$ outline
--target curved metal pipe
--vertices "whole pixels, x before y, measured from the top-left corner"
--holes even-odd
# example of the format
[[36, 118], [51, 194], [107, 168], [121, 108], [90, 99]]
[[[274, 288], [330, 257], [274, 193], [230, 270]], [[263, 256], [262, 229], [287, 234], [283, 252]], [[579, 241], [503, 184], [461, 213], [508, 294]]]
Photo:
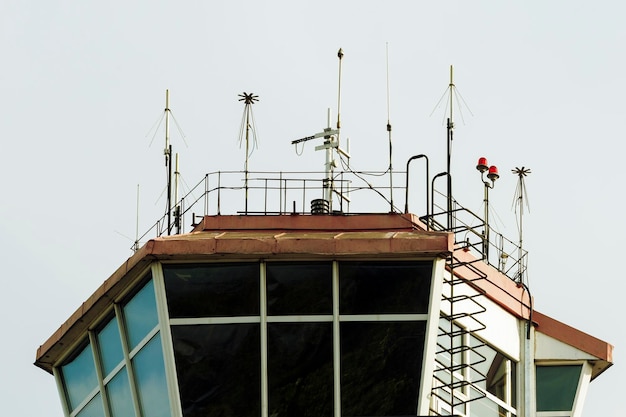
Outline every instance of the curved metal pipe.
[[[408, 208], [409, 190], [409, 167], [411, 162], [416, 159], [424, 158], [426, 162], [426, 217], [428, 218], [430, 214], [429, 210], [430, 204], [429, 197], [430, 193], [429, 184], [429, 162], [428, 157], [424, 154], [418, 154], [420, 155], [415, 155], [409, 158], [406, 165], [406, 174], [405, 197], [405, 214], [408, 214], [409, 210]], [[427, 221], [427, 231], [429, 228], [429, 224]]]
[[[436, 179], [443, 176], [447, 176], [448, 178], [448, 184], [451, 184], [451, 176], [449, 172], [441, 172], [439, 173], [433, 177], [431, 187], [431, 212], [434, 213], [434, 184]], [[447, 217], [448, 220], [447, 225], [447, 229], [450, 230], [452, 226], [452, 212], [448, 210]]]

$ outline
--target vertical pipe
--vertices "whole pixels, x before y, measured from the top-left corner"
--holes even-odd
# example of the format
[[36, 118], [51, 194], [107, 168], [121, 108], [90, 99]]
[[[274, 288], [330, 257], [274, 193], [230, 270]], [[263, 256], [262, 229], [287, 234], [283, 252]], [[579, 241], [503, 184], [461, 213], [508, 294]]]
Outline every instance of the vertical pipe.
[[[332, 177], [333, 173], [332, 168], [332, 156], [331, 137], [326, 137], [324, 142], [325, 146], [325, 180], [324, 187], [325, 189], [324, 198], [328, 203], [330, 212], [332, 209]], [[329, 107], [327, 115], [327, 123], [328, 129], [330, 129], [331, 123], [331, 111]]]
[[205, 185], [204, 196], [205, 194], [204, 215], [208, 215], [209, 211], [209, 173], [205, 174], [205, 182], [204, 180]]
[[[451, 175], [448, 175], [447, 178], [447, 227], [449, 231], [452, 227], [452, 186]], [[449, 118], [447, 122], [447, 170], [448, 174], [452, 173], [451, 172], [451, 145], [453, 134], [453, 121]]]
[[389, 76], [388, 53], [388, 43], [386, 46], [386, 56], [387, 88], [387, 123], [387, 127], [389, 146], [389, 167], [390, 195], [390, 212], [394, 212], [393, 195], [393, 177], [392, 154], [392, 127], [390, 123], [390, 102], [389, 95], [390, 97], [389, 82]]
[[171, 231], [171, 187], [172, 171], [171, 158], [172, 148], [170, 143], [169, 126], [169, 118], [170, 114], [169, 103], [169, 90], [166, 90], [165, 122], [165, 161], [167, 176], [167, 209], [166, 207], [167, 213], [168, 223], [167, 234], [169, 235]]
[[407, 162], [406, 173], [405, 198], [405, 214], [409, 213], [408, 201], [409, 199], [409, 168], [411, 161], [416, 160], [414, 159], [424, 158], [426, 162], [426, 174], [425, 178], [426, 194], [426, 210], [425, 212], [427, 220], [427, 230], [429, 230], [430, 221], [429, 216], [430, 218], [430, 204], [429, 197], [430, 199], [429, 180], [429, 162], [428, 157], [424, 154], [412, 156]]
[[248, 168], [249, 146], [249, 130], [250, 126], [249, 119], [250, 108], [250, 104], [246, 103], [245, 107], [246, 109], [246, 132], [245, 137], [246, 147], [245, 164], [244, 168], [245, 174], [245, 214], [249, 213], [248, 212], [248, 181], [249, 175]]
[[449, 231], [452, 227], [452, 191], [451, 168], [451, 156], [454, 124], [453, 121], [453, 92], [454, 88], [453, 75], [453, 67], [451, 64], [450, 69], [449, 98], [450, 108], [450, 112], [447, 124], [447, 172], [449, 173], [447, 187], [447, 213], [448, 211], [447, 221]]
[[489, 186], [487, 182], [484, 182], [484, 223], [485, 233], [484, 231], [483, 248], [484, 258], [488, 264], [489, 262], [489, 253], [490, 239], [489, 216]]
[[181, 214], [180, 210], [181, 210], [179, 203], [179, 178], [180, 174], [179, 169], [179, 155], [180, 154], [176, 153], [175, 164], [175, 170], [174, 174], [175, 178], [174, 197], [173, 203], [175, 206], [175, 217], [174, 221], [176, 228], [176, 233], [180, 235], [181, 229]]
[[[169, 161], [168, 168], [167, 192], [168, 196], [167, 197], [167, 203], [168, 209], [167, 207], [168, 221], [168, 235], [172, 234], [171, 233], [171, 222], [172, 200], [171, 196], [172, 192], [172, 166], [171, 161]], [[171, 157], [172, 151], [172, 147], [170, 143], [168, 153]]]

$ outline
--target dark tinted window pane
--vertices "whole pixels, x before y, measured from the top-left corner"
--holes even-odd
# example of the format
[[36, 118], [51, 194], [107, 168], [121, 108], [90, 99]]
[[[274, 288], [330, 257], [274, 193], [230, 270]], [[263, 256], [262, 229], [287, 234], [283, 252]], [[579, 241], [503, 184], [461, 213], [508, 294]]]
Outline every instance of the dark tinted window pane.
[[273, 417], [324, 417], [333, 415], [333, 368], [332, 323], [269, 323], [268, 328], [268, 364], [269, 386], [269, 415]]
[[288, 263], [268, 263], [266, 267], [267, 284], [268, 315], [275, 315], [332, 314], [332, 264], [327, 262], [290, 262]]
[[342, 408], [342, 417], [363, 416], [392, 416], [415, 415], [417, 409], [426, 322], [344, 322], [340, 325]]
[[432, 261], [406, 262], [399, 261], [391, 262], [367, 262], [343, 262], [339, 263], [340, 309], [341, 314], [419, 313], [427, 313], [429, 299], [432, 265]]
[[536, 366], [536, 379], [537, 411], [571, 411], [577, 389], [582, 367], [581, 365], [566, 365], [562, 366]]
[[260, 324], [229, 324], [220, 325], [172, 326], [172, 333], [176, 365], [183, 413], [184, 417], [220, 417], [224, 416], [255, 417], [260, 415]]
[[259, 263], [229, 263], [222, 264], [163, 265], [163, 270], [170, 318], [203, 317], [246, 316], [259, 315]]

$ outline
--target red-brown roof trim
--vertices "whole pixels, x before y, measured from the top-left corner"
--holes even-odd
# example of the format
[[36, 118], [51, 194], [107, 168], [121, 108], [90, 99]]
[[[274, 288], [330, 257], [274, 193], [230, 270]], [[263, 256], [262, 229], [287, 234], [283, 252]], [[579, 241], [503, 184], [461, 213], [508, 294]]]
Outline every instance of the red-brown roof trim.
[[65, 344], [84, 335], [89, 328], [148, 266], [153, 260], [208, 260], [233, 255], [239, 258], [289, 257], [303, 255], [308, 257], [323, 256], [368, 256], [387, 257], [420, 256], [431, 257], [446, 256], [453, 248], [453, 236], [449, 233], [425, 231], [423, 226], [414, 215], [393, 213], [381, 215], [313, 216], [293, 215], [269, 216], [206, 216], [192, 233], [156, 238], [147, 242], [95, 291], [37, 351], [36, 365], [49, 372], [66, 349]]

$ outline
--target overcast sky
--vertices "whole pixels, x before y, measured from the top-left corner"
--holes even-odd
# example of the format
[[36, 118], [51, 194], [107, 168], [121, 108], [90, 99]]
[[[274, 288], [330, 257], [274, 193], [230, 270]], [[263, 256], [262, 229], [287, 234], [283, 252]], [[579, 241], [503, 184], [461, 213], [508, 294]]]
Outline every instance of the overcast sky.
[[500, 168], [501, 178], [489, 195], [502, 233], [514, 240], [518, 239], [512, 203], [517, 179], [510, 169], [525, 166], [533, 170], [526, 182], [531, 210], [524, 218], [524, 247], [530, 252], [529, 279], [537, 310], [615, 345], [616, 365], [591, 384], [583, 416], [625, 417], [621, 352], [626, 343], [624, 324], [615, 316], [623, 305], [624, 277], [620, 263], [625, 224], [622, 207], [624, 137], [622, 123], [626, 113], [625, 6], [616, 1], [386, 1], [119, 1], [93, 2], [4, 0], [0, 5], [0, 118], [3, 196], [0, 205], [0, 250], [3, 266], [0, 311], [5, 323], [0, 351], [0, 414], [8, 416], [63, 416], [54, 378], [32, 365], [36, 350], [129, 255], [135, 231], [137, 188], [140, 184], [140, 229], [145, 229], [163, 213], [165, 183], [162, 132], [150, 133], [163, 111], [166, 88], [171, 92], [170, 107], [185, 137], [172, 133], [172, 146], [180, 155], [183, 180], [194, 185], [206, 172], [243, 169], [244, 153], [237, 143], [243, 107], [237, 98], [244, 91], [260, 95], [254, 109], [259, 145], [250, 159], [250, 170], [322, 170], [323, 156], [309, 145], [299, 157], [289, 141], [316, 133], [326, 126], [326, 109], [337, 106], [337, 49], [344, 48], [341, 109], [343, 138], [349, 137], [354, 169], [384, 171], [388, 166], [386, 44], [389, 51], [389, 114], [393, 126], [394, 166], [401, 170], [411, 154], [428, 153], [434, 173], [445, 170], [445, 108], [434, 108], [449, 84], [449, 65], [454, 65], [454, 83], [467, 104], [457, 116], [453, 154], [454, 195], [463, 206], [480, 213], [484, 189], [474, 166], [482, 155]]

